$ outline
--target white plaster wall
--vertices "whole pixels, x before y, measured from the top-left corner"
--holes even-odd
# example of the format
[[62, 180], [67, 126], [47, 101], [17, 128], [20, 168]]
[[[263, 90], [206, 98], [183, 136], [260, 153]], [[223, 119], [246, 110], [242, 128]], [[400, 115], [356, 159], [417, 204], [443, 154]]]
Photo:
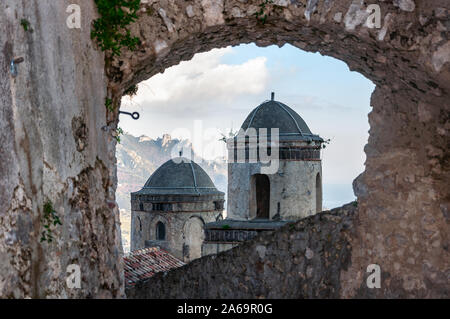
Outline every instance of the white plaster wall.
[[270, 215], [272, 218], [277, 212], [277, 202], [280, 202], [280, 215], [283, 220], [294, 220], [315, 214], [316, 212], [316, 176], [318, 172], [322, 176], [320, 161], [281, 161], [278, 174], [269, 175], [271, 196]]

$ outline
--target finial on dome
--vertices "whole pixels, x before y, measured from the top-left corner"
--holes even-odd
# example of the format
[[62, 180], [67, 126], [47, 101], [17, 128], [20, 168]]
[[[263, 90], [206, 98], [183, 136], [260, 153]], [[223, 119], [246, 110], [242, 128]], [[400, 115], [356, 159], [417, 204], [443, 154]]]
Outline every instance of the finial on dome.
[[275, 93], [273, 92], [271, 92], [271, 99], [273, 102], [275, 95]]

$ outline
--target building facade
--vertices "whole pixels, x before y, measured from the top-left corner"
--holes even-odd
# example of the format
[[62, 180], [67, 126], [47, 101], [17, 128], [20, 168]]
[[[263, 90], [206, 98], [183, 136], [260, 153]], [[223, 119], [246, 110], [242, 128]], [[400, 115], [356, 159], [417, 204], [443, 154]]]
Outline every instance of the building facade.
[[224, 193], [217, 190], [207, 173], [197, 164], [186, 158], [180, 157], [166, 162], [154, 172], [140, 191], [131, 194], [131, 206], [132, 210], [131, 223], [131, 250], [159, 246], [183, 261], [188, 262], [202, 256], [202, 246], [204, 238], [204, 224], [222, 219], [224, 200]]
[[[320, 155], [323, 139], [317, 135], [312, 134], [304, 120], [293, 110], [283, 103], [276, 101], [272, 99], [261, 104], [250, 113], [244, 122], [237, 137], [228, 140], [227, 144], [229, 156], [228, 173], [228, 200], [227, 215], [229, 219], [242, 220], [265, 219], [272, 220], [296, 220], [322, 211], [322, 168]], [[270, 164], [263, 163], [262, 158], [268, 148], [266, 159], [272, 159]], [[239, 161], [238, 154], [245, 154], [245, 161]], [[278, 130], [278, 137], [275, 136], [274, 128]], [[261, 140], [268, 141], [264, 145]]]
[[140, 191], [131, 194], [132, 217], [131, 224], [131, 250], [159, 246], [185, 262], [207, 255], [214, 254], [227, 250], [254, 237], [261, 232], [272, 231], [286, 224], [322, 211], [322, 177], [321, 150], [324, 140], [319, 136], [312, 133], [303, 119], [291, 108], [275, 99], [272, 92], [272, 99], [262, 103], [251, 112], [245, 120], [238, 135], [227, 140], [228, 158], [228, 186], [227, 219], [223, 220], [224, 193], [218, 191], [204, 170], [194, 162], [182, 157], [168, 161], [155, 171]]
[[274, 99], [272, 92], [272, 99], [262, 103], [251, 112], [245, 120], [237, 136], [227, 140], [228, 156], [228, 186], [227, 219], [205, 225], [205, 242], [203, 246], [204, 254], [220, 252], [236, 245], [241, 242], [252, 238], [262, 231], [271, 231], [286, 224], [322, 211], [322, 179], [321, 150], [324, 140], [319, 136], [312, 133], [306, 123], [296, 112], [286, 105]]

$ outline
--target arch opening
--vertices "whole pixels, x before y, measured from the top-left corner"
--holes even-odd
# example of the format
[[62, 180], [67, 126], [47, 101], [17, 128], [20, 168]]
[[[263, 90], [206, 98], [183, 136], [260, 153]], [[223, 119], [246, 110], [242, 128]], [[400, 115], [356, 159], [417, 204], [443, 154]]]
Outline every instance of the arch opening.
[[250, 195], [255, 199], [250, 208], [251, 212], [252, 210], [251, 216], [254, 216], [255, 219], [270, 219], [270, 181], [268, 176], [264, 174], [256, 174], [251, 177], [252, 188], [251, 189], [252, 194]]
[[204, 221], [197, 217], [191, 217], [186, 223], [184, 227], [184, 234], [185, 242], [183, 246], [183, 258], [185, 262], [189, 262], [195, 259], [202, 257], [202, 246], [204, 238]]
[[[120, 118], [123, 129], [132, 131], [119, 146], [119, 163], [127, 163], [128, 158], [154, 153], [154, 148], [136, 154], [136, 142], [148, 145], [159, 145], [165, 153], [157, 156], [177, 156], [181, 150], [185, 156], [192, 150], [178, 149], [174, 144], [182, 145], [184, 136], [195, 152], [199, 141], [190, 141], [197, 133], [195, 123], [201, 121], [204, 132], [214, 131], [228, 133], [225, 122], [241, 125], [255, 104], [268, 99], [272, 90], [276, 92], [272, 98], [288, 103], [307, 122], [312, 132], [324, 137], [335, 136], [331, 144], [319, 151], [323, 156], [315, 158], [316, 163], [308, 162], [308, 152], [298, 154], [284, 147], [282, 156], [291, 163], [278, 172], [273, 189], [268, 176], [247, 176], [250, 190], [240, 209], [247, 212], [251, 219], [282, 220], [294, 220], [301, 216], [308, 216], [323, 210], [324, 206], [328, 209], [340, 206], [355, 199], [350, 181], [363, 170], [364, 156], [363, 147], [365, 143], [368, 129], [367, 120], [369, 97], [374, 85], [358, 73], [351, 73], [345, 64], [338, 60], [303, 51], [289, 44], [280, 48], [273, 46], [259, 48], [254, 43], [214, 50], [195, 55], [192, 60], [167, 69], [163, 74], [157, 74], [147, 81], [141, 82], [136, 96], [123, 98], [124, 107], [128, 110], [138, 108], [142, 115], [138, 123], [125, 115]], [[206, 170], [220, 190], [227, 193], [229, 180], [225, 150], [222, 157], [209, 158], [203, 153], [196, 153], [198, 163]], [[327, 178], [324, 197], [322, 193], [322, 181], [320, 181], [320, 199], [316, 197], [316, 174], [322, 161]], [[360, 90], [352, 103], [346, 103], [351, 87], [360, 83]], [[341, 149], [352, 147], [353, 158], [345, 160], [339, 156]], [[129, 191], [131, 184], [138, 185], [135, 181], [119, 180], [119, 187]], [[134, 170], [147, 167], [136, 167], [136, 162], [131, 161], [128, 173], [121, 175], [135, 177]], [[336, 126], [357, 128], [349, 139], [348, 133]], [[322, 77], [328, 78], [333, 85], [328, 84], [325, 88], [321, 81]], [[209, 140], [199, 148], [204, 150], [211, 144]], [[225, 146], [218, 135], [215, 139], [219, 145]], [[287, 68], [292, 68], [289, 75], [283, 74]], [[322, 73], [321, 78], [312, 78], [318, 73]], [[302, 88], [302, 94], [297, 93], [299, 84]], [[126, 143], [134, 146], [126, 151]], [[223, 82], [232, 83], [223, 89]], [[244, 106], [235, 111], [235, 104]], [[211, 99], [215, 101], [216, 107], [211, 107]], [[350, 141], [355, 135], [360, 140]], [[158, 159], [152, 166], [159, 167]], [[291, 185], [287, 188], [282, 186], [286, 182]], [[302, 201], [306, 204], [297, 205], [296, 201]], [[355, 111], [358, 105], [366, 106]], [[272, 155], [269, 145], [267, 155]], [[310, 70], [298, 71], [310, 66]], [[183, 135], [175, 135], [181, 129]], [[352, 122], [363, 123], [352, 126]], [[336, 136], [336, 132], [346, 132]], [[222, 209], [219, 204], [214, 209]], [[224, 217], [229, 213], [225, 210]]]

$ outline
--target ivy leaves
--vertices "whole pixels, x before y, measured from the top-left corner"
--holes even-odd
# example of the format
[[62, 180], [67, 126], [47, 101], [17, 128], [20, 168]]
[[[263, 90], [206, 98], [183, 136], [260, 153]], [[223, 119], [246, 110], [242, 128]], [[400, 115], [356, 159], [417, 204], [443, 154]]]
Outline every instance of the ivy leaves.
[[114, 56], [119, 56], [121, 48], [126, 47], [133, 51], [140, 43], [140, 38], [131, 36], [131, 32], [128, 26], [137, 20], [137, 12], [140, 7], [141, 0], [94, 0], [101, 18], [94, 21], [91, 33], [91, 38], [96, 40], [102, 51], [110, 52]]
[[272, 4], [273, 4], [273, 0], [262, 0], [262, 1], [259, 5], [259, 10], [256, 12], [255, 13], [257, 20], [263, 24], [265, 24], [268, 16], [266, 12], [267, 6], [267, 5]]
[[58, 225], [62, 225], [62, 223], [56, 212], [53, 207], [53, 205], [51, 201], [47, 201], [44, 205], [44, 215], [42, 220], [44, 229], [41, 236], [40, 242], [42, 242], [46, 241], [50, 244], [54, 239], [52, 228], [53, 228]]

